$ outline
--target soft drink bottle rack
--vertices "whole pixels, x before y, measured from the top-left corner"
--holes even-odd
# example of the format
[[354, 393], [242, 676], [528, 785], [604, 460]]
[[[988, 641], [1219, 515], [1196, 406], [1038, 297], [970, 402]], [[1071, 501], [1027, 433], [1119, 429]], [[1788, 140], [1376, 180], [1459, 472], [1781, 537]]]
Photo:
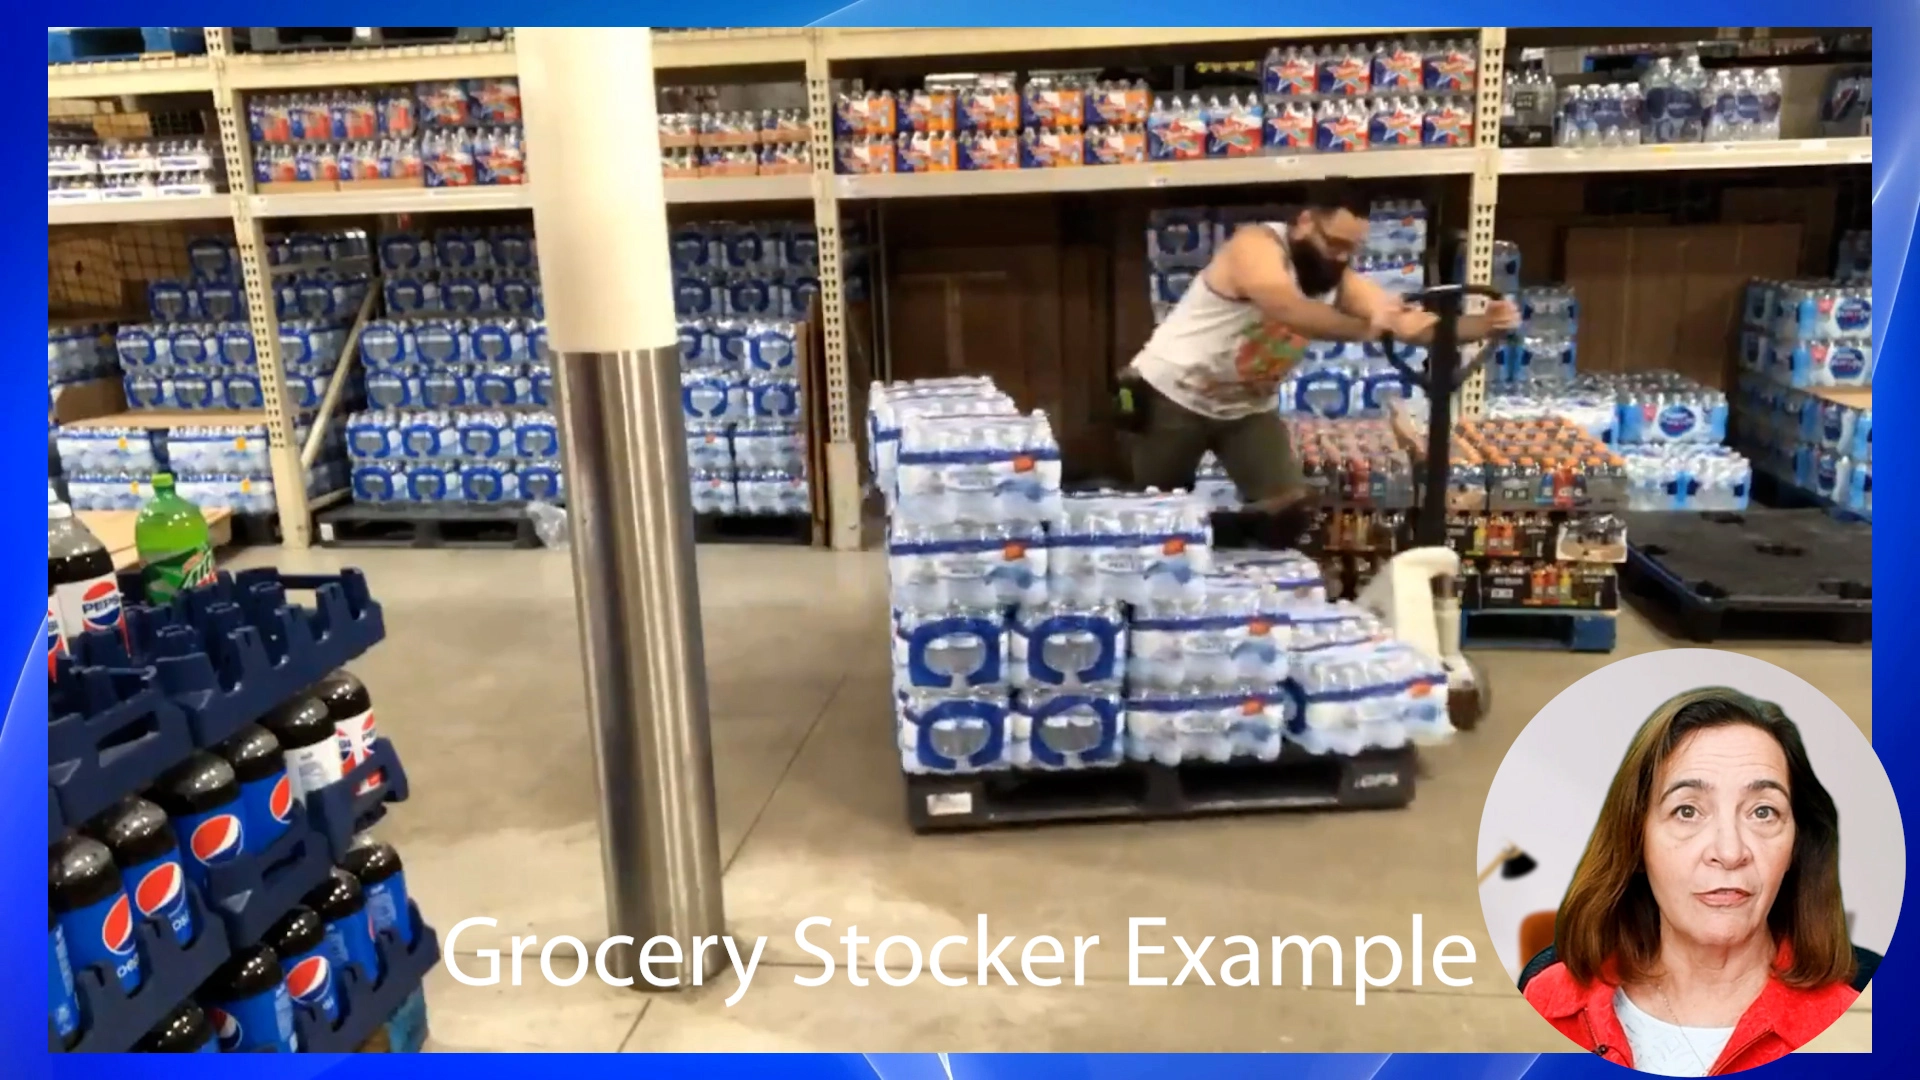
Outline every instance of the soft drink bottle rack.
[[76, 669], [63, 657], [49, 695], [51, 719], [48, 730], [49, 776], [55, 825], [83, 822], [128, 794], [144, 787], [192, 752], [194, 743], [186, 714], [164, 694], [151, 669], [93, 667]]
[[304, 806], [294, 803], [286, 831], [263, 851], [206, 868], [206, 890], [216, 914], [225, 923], [229, 940], [238, 949], [258, 943], [268, 930], [310, 891], [325, 881], [334, 859], [324, 836], [312, 829]]
[[[355, 835], [370, 828], [384, 816], [386, 803], [406, 801], [409, 793], [407, 776], [398, 756], [389, 740], [381, 738], [375, 741], [366, 760], [346, 772], [340, 780], [307, 797], [306, 809], [313, 831], [324, 838], [336, 862], [344, 856]], [[380, 782], [365, 792], [360, 791], [361, 786], [377, 776]]]
[[50, 1051], [116, 1053], [128, 1051], [175, 1007], [194, 993], [229, 957], [232, 950], [222, 920], [213, 917], [197, 886], [187, 884], [187, 899], [198, 934], [190, 944], [181, 946], [170, 927], [160, 920], [148, 918], [136, 922], [135, 940], [145, 981], [129, 995], [116, 976], [102, 964], [74, 970], [75, 994], [86, 1022], [78, 1041], [70, 1049], [50, 1030]]
[[304, 1051], [315, 1053], [349, 1053], [357, 1050], [420, 989], [424, 979], [441, 956], [436, 933], [425, 923], [417, 906], [409, 902], [407, 915], [411, 922], [413, 944], [408, 947], [391, 927], [378, 932], [375, 943], [381, 970], [379, 978], [369, 984], [355, 965], [336, 965], [334, 971], [341, 1016], [331, 1023], [312, 1006], [296, 1005], [296, 1025]]

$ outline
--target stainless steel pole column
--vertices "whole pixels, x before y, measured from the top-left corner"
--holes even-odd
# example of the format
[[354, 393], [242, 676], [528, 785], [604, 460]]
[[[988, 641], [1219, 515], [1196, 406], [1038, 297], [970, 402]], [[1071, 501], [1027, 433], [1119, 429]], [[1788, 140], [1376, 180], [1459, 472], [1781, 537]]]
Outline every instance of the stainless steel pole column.
[[[642, 990], [654, 987], [637, 962], [641, 945], [658, 934], [678, 939], [684, 968], [688, 938], [725, 933], [707, 699], [685, 449], [663, 183], [656, 125], [650, 32], [644, 28], [525, 28], [516, 30], [535, 224], [564, 448], [574, 579], [599, 788], [604, 874], [611, 936], [632, 938], [610, 949], [607, 966]], [[646, 969], [659, 979], [683, 973], [656, 960]]]

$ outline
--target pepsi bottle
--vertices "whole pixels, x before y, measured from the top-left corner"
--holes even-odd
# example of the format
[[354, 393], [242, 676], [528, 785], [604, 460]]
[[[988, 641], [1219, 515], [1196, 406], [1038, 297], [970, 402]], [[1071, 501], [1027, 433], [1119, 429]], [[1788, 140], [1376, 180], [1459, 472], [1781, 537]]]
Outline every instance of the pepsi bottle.
[[56, 914], [49, 909], [49, 1017], [52, 1028], [62, 1045], [70, 1049], [77, 1041], [81, 1018], [67, 947]]
[[239, 787], [233, 769], [225, 760], [203, 751], [197, 751], [185, 762], [161, 776], [150, 795], [173, 819], [189, 876], [205, 890], [207, 886], [207, 872], [210, 867], [228, 864], [249, 853], [244, 829]]
[[221, 1049], [211, 1022], [203, 1009], [191, 999], [176, 1006], [134, 1046], [137, 1052], [158, 1053], [217, 1053]]
[[291, 781], [277, 739], [266, 728], [250, 724], [214, 748], [214, 752], [229, 763], [240, 788], [241, 814], [246, 849], [250, 854], [264, 851], [284, 835], [290, 822], [294, 800]]
[[269, 712], [260, 722], [279, 742], [286, 768], [291, 777], [294, 797], [303, 803], [308, 796], [340, 780], [344, 773], [344, 758], [337, 741], [335, 727], [327, 706], [316, 698], [301, 696], [289, 701]]
[[[326, 706], [333, 722], [344, 765], [348, 772], [366, 762], [378, 737], [371, 699], [364, 685], [346, 669], [335, 669], [308, 691]], [[358, 784], [355, 794], [369, 794], [384, 781], [377, 771]]]
[[400, 857], [392, 846], [369, 839], [350, 848], [342, 860], [341, 867], [358, 879], [363, 891], [365, 904], [374, 934], [390, 929], [395, 932], [402, 944], [410, 948], [414, 941], [408, 897]]
[[206, 1006], [206, 1016], [217, 1037], [221, 1052], [298, 1052], [299, 1046], [293, 1023], [293, 1013], [279, 958], [272, 948], [263, 944], [238, 951], [211, 976], [200, 992]]
[[168, 928], [182, 948], [191, 944], [197, 934], [185, 873], [174, 831], [164, 812], [157, 805], [136, 796], [127, 796], [89, 824], [86, 831], [107, 846], [120, 870], [138, 918], [155, 919]]
[[367, 913], [363, 891], [359, 881], [349, 872], [337, 867], [330, 871], [329, 879], [304, 896], [302, 903], [316, 912], [324, 924], [327, 954], [337, 970], [351, 965], [358, 968], [363, 981], [369, 984], [377, 982], [380, 976], [380, 966], [371, 921]]
[[318, 913], [309, 907], [295, 906], [265, 934], [263, 941], [281, 957], [285, 984], [294, 1005], [314, 1008], [324, 1017], [329, 1026], [337, 1022], [341, 1012], [331, 958], [326, 947], [326, 927]]
[[129, 995], [145, 980], [136, 943], [136, 921], [119, 872], [108, 849], [96, 840], [82, 836], [68, 836], [50, 848], [50, 910], [56, 913], [74, 971], [103, 964]]

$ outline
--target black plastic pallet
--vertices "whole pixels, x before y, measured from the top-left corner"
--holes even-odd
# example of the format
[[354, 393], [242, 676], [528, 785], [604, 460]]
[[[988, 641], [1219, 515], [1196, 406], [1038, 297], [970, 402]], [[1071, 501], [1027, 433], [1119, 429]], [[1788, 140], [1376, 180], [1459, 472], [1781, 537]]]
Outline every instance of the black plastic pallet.
[[809, 546], [813, 543], [813, 523], [810, 515], [750, 515], [694, 514], [694, 530], [696, 543], [745, 544], [785, 544]]
[[198, 27], [74, 27], [48, 30], [48, 64], [99, 62], [140, 58], [150, 56], [197, 55], [206, 53], [203, 29]]
[[246, 513], [233, 515], [229, 518], [230, 532], [230, 546], [272, 546], [282, 543], [278, 515], [274, 513]]
[[527, 549], [541, 546], [531, 519], [520, 506], [409, 505], [392, 507], [351, 504], [322, 512], [316, 519], [318, 542], [326, 547]]
[[496, 37], [495, 28], [479, 27], [248, 27], [243, 29], [246, 33], [248, 51], [267, 52], [320, 49], [359, 48], [475, 42], [485, 41]]
[[1625, 576], [1630, 592], [1651, 615], [1675, 618], [1679, 630], [1694, 641], [1709, 643], [1725, 637], [1761, 637], [1860, 643], [1872, 639], [1872, 538], [1870, 525], [1838, 520], [1825, 509], [1754, 508], [1740, 512], [1629, 514], [1629, 557]]
[[1305, 809], [1390, 809], [1408, 806], [1414, 797], [1418, 758], [1415, 749], [1371, 750], [1352, 756], [1311, 754], [1289, 742], [1276, 762], [1184, 763], [1179, 766], [1127, 761], [1112, 767], [1067, 771], [1015, 771], [952, 775], [907, 775], [905, 784], [909, 825], [919, 833], [1114, 819], [1142, 820]]

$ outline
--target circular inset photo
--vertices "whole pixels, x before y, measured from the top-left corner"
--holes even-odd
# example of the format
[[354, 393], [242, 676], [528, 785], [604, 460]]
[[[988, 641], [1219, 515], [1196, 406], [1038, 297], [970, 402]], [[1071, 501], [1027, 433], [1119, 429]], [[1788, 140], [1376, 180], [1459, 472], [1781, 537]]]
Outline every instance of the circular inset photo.
[[1550, 702], [1523, 730], [1500, 765], [1486, 803], [1478, 841], [1480, 896], [1491, 939], [1508, 974], [1541, 1017], [1581, 1048], [1638, 1071], [1671, 1076], [1711, 1075], [1752, 1068], [1802, 1048], [1857, 1006], [1895, 929], [1905, 881], [1904, 836], [1892, 785], [1861, 728], [1827, 697], [1787, 670], [1749, 656], [1707, 649], [1675, 649], [1627, 658], [1582, 678]]

